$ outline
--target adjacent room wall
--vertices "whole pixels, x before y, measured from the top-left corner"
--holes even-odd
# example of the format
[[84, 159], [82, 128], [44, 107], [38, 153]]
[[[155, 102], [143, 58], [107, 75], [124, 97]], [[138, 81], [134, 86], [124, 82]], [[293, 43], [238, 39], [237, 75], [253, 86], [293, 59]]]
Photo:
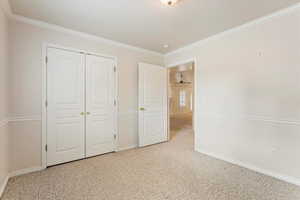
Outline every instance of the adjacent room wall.
[[7, 88], [8, 86], [7, 82], [8, 64], [8, 47], [7, 43], [8, 39], [8, 28], [7, 23], [8, 25], [7, 19], [3, 10], [1, 2], [0, 3], [0, 198], [7, 180], [9, 172], [9, 144], [8, 123], [7, 119], [8, 105], [8, 100], [7, 102], [8, 92]]
[[137, 118], [138, 92], [138, 81], [137, 70], [138, 62], [144, 62], [162, 65], [164, 60], [162, 55], [157, 54], [145, 51], [141, 51], [112, 44], [104, 43], [97, 40], [88, 39], [70, 34], [52, 30], [21, 22], [22, 21], [10, 20], [10, 53], [11, 57], [10, 84], [10, 113], [12, 120], [10, 123], [13, 145], [13, 171], [28, 168], [37, 167], [41, 165], [41, 119], [42, 77], [42, 45], [44, 42], [93, 52], [107, 55], [116, 56], [118, 60], [119, 76], [119, 148], [123, 149], [136, 146], [138, 141], [138, 122]]
[[167, 65], [180, 62], [192, 58], [197, 58], [197, 81], [196, 85], [198, 95], [197, 112], [196, 150], [236, 163], [240, 164], [277, 177], [300, 184], [300, 161], [299, 157], [300, 147], [300, 81], [300, 7], [299, 5], [268, 17], [228, 32], [219, 35], [167, 55], [165, 59]]

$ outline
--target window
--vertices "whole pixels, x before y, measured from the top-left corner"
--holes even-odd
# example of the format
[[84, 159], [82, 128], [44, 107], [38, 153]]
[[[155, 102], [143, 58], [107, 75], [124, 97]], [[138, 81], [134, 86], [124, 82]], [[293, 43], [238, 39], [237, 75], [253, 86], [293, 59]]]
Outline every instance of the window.
[[186, 105], [186, 94], [185, 90], [180, 90], [179, 99], [179, 103], [180, 107], [185, 107]]

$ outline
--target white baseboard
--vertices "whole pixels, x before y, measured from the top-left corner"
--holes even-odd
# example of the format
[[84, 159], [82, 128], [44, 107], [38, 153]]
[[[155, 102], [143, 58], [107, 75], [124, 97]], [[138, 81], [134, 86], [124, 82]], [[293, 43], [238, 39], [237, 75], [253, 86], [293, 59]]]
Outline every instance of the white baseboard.
[[35, 167], [23, 169], [14, 171], [10, 173], [9, 174], [5, 179], [4, 181], [0, 186], [0, 200], [2, 196], [7, 185], [9, 178], [10, 178], [21, 175], [30, 173], [43, 170], [44, 168], [40, 166], [36, 167]]
[[12, 177], [19, 176], [21, 175], [30, 173], [40, 171], [44, 169], [45, 169], [45, 168], [41, 166], [36, 166], [38, 167], [27, 168], [19, 170], [14, 171], [9, 174], [10, 179]]
[[300, 179], [285, 175], [265, 169], [260, 168], [251, 164], [246, 163], [236, 160], [227, 157], [222, 155], [218, 155], [212, 152], [210, 152], [200, 149], [196, 147], [195, 150], [200, 153], [207, 155], [214, 158], [240, 166], [256, 172], [281, 180], [295, 185], [300, 186]]
[[138, 145], [136, 144], [134, 145], [133, 145], [125, 147], [120, 147], [119, 146], [118, 151], [123, 151], [133, 149], [138, 147]]
[[0, 187], [0, 200], [2, 196], [6, 187], [8, 182], [9, 176], [5, 176], [7, 177], [5, 178], [3, 183], [2, 184], [0, 183], [1, 184]]

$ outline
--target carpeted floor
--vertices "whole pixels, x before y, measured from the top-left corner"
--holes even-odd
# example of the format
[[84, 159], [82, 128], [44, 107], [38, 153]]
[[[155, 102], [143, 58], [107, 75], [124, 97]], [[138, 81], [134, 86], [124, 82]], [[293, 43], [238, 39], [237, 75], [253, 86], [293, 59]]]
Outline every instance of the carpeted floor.
[[295, 186], [219, 160], [204, 155], [193, 151], [193, 135], [190, 125], [183, 122], [186, 126], [172, 129], [172, 138], [170, 142], [151, 146], [139, 149], [135, 149], [117, 153], [113, 153], [49, 168], [46, 170], [17, 177], [10, 179], [2, 200], [123, 200], [300, 200], [300, 188]]

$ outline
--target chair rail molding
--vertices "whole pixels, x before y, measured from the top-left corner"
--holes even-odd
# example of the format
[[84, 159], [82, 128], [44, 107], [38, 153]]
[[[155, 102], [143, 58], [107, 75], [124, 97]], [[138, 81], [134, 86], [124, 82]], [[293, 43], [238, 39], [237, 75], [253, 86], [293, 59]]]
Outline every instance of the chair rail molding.
[[41, 121], [41, 115], [12, 115], [8, 117], [8, 122], [15, 122], [30, 121]]
[[0, 120], [0, 128], [6, 126], [8, 124], [9, 120], [7, 118], [3, 118], [5, 119]]
[[204, 112], [199, 115], [200, 118], [206, 117], [210, 117], [223, 119], [238, 120], [259, 121], [276, 124], [283, 124], [300, 126], [300, 120], [296, 119], [276, 119], [271, 117], [259, 115], [249, 114], [233, 114], [206, 112]]

